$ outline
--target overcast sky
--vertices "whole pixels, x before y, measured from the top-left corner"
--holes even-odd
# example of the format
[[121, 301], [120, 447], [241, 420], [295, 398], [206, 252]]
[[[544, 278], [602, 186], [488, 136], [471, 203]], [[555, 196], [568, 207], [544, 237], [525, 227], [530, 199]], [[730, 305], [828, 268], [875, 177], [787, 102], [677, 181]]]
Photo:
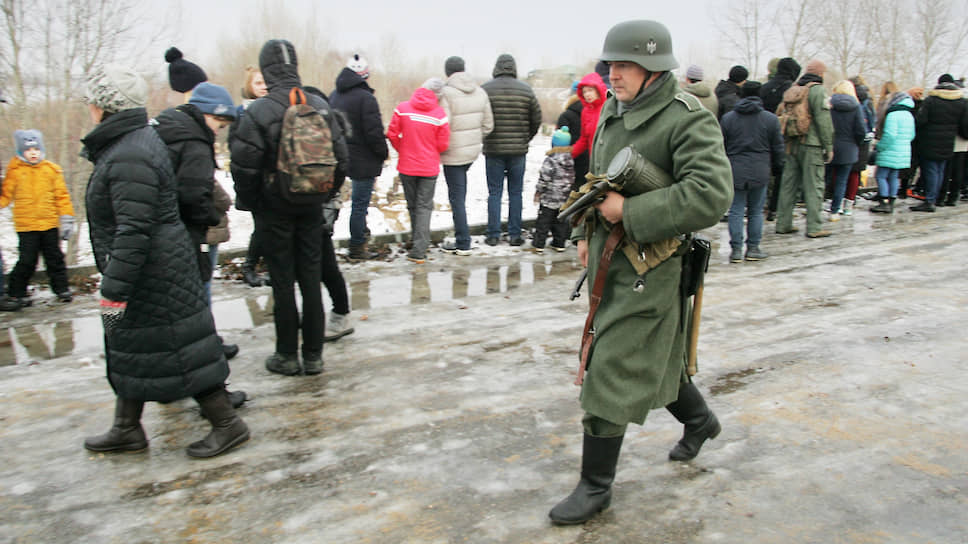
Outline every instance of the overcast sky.
[[[439, 58], [442, 68], [445, 57], [456, 54], [465, 58], [468, 71], [479, 76], [489, 75], [499, 53], [511, 53], [517, 61], [519, 76], [524, 76], [530, 69], [559, 65], [597, 57], [608, 29], [616, 23], [631, 19], [653, 19], [664, 23], [672, 32], [675, 54], [683, 68], [690, 63], [716, 58], [712, 46], [715, 32], [704, 8], [705, 1], [685, 3], [649, 0], [613, 0], [609, 2], [536, 2], [525, 0], [487, 0], [475, 2], [428, 0], [417, 2], [342, 0], [338, 2], [314, 2], [326, 15], [320, 27], [341, 50], [362, 49], [372, 58], [378, 55], [381, 38], [394, 34], [408, 59]], [[178, 45], [190, 60], [215, 44], [215, 36], [243, 31], [239, 23], [250, 13], [261, 13], [264, 0], [182, 0], [182, 33]], [[281, 9], [308, 12], [306, 5], [313, 0], [276, 0], [270, 4]], [[259, 29], [246, 28], [244, 32], [259, 33]], [[379, 64], [379, 59], [371, 58], [371, 64]]]

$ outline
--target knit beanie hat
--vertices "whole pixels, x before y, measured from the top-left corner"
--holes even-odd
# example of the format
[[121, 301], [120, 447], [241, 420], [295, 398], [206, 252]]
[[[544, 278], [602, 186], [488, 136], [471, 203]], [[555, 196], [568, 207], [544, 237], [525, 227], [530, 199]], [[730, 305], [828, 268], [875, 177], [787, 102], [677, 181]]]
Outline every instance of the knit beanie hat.
[[232, 99], [228, 91], [223, 87], [205, 82], [201, 82], [194, 89], [188, 103], [196, 106], [202, 113], [235, 119], [236, 115], [236, 110]]
[[461, 57], [457, 56], [452, 56], [445, 60], [445, 73], [447, 77], [457, 72], [461, 72], [465, 71], [465, 62]]
[[86, 98], [89, 103], [94, 105], [109, 113], [114, 113], [128, 109], [144, 107], [147, 101], [148, 85], [142, 76], [130, 68], [116, 64], [107, 64], [95, 71], [87, 80]]
[[562, 126], [557, 130], [553, 133], [552, 140], [552, 147], [563, 147], [571, 145], [571, 137], [570, 132], [568, 126]]
[[31, 148], [37, 148], [41, 154], [40, 160], [43, 160], [45, 156], [45, 149], [41, 132], [35, 129], [17, 130], [13, 133], [17, 156], [25, 162], [29, 162], [24, 155], [27, 150]]
[[440, 95], [445, 85], [445, 82], [439, 78], [435, 77], [431, 77], [422, 84], [421, 87], [428, 89], [434, 92], [435, 95]]
[[369, 70], [367, 60], [358, 54], [354, 54], [347, 63], [347, 67], [366, 80], [369, 76]]
[[757, 81], [752, 80], [747, 80], [741, 87], [741, 98], [755, 97], [759, 97], [759, 92], [762, 86], [762, 83]]
[[821, 76], [826, 72], [827, 68], [823, 62], [818, 59], [811, 59], [806, 65], [805, 69], [805, 73], [810, 74]]
[[949, 83], [954, 83], [954, 79], [952, 75], [947, 73], [940, 76], [937, 81], [938, 84]]
[[690, 80], [697, 81], [702, 81], [704, 78], [704, 72], [702, 68], [697, 65], [690, 65], [686, 72], [686, 78]]
[[728, 80], [735, 83], [740, 83], [746, 80], [749, 74], [748, 69], [740, 65], [736, 65], [730, 69], [729, 73]]
[[181, 51], [175, 47], [170, 47], [165, 54], [165, 59], [169, 64], [169, 78], [170, 86], [175, 92], [184, 93], [190, 91], [199, 83], [207, 81], [207, 77], [204, 71], [197, 65], [184, 59]]

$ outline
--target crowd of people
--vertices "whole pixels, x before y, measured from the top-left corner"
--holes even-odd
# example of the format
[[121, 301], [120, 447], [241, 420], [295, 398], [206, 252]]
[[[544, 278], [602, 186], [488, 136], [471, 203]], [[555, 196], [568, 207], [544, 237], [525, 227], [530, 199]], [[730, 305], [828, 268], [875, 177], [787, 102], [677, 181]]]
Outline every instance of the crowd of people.
[[[488, 188], [486, 245], [502, 243], [502, 192], [509, 191], [507, 243], [523, 246], [522, 196], [527, 147], [541, 126], [541, 109], [532, 88], [518, 78], [514, 57], [499, 55], [490, 80], [478, 86], [459, 57], [446, 58], [443, 78], [431, 77], [395, 108], [385, 128], [365, 57], [355, 53], [337, 77], [331, 95], [301, 81], [296, 48], [284, 38], [266, 41], [255, 65], [247, 69], [241, 105], [175, 48], [166, 51], [171, 89], [183, 95], [183, 102], [148, 119], [146, 81], [131, 68], [110, 63], [91, 73], [85, 94], [94, 128], [82, 139], [83, 155], [94, 164], [85, 197], [91, 243], [99, 273], [108, 380], [116, 396], [114, 422], [106, 433], [86, 439], [83, 446], [95, 452], [140, 451], [149, 445], [140, 420], [145, 402], [194, 398], [213, 428], [186, 449], [190, 457], [219, 456], [249, 439], [249, 429], [237, 413], [247, 394], [227, 391], [228, 363], [240, 350], [219, 337], [211, 310], [211, 280], [219, 245], [228, 239], [229, 193], [215, 180], [217, 135], [227, 128], [236, 208], [252, 213], [254, 225], [244, 267], [245, 282], [272, 287], [275, 348], [264, 367], [285, 376], [321, 374], [324, 343], [351, 334], [348, 297], [332, 239], [343, 181], [350, 178], [350, 260], [372, 260], [366, 217], [374, 185], [393, 147], [413, 229], [407, 259], [418, 265], [427, 259], [434, 188], [442, 168], [453, 215], [455, 240], [442, 248], [462, 257], [473, 253], [466, 216], [467, 168], [483, 154]], [[965, 188], [965, 158], [968, 153], [968, 104], [961, 83], [945, 73], [928, 93], [887, 83], [875, 102], [861, 76], [835, 82], [828, 97], [823, 61], [811, 59], [803, 71], [793, 58], [773, 59], [766, 84], [749, 80], [746, 67], [734, 66], [712, 91], [700, 66], [689, 66], [680, 83], [670, 33], [660, 22], [637, 20], [617, 24], [606, 35], [598, 66], [573, 85], [540, 170], [534, 198], [540, 207], [531, 243], [533, 251], [564, 250], [570, 240], [587, 270], [591, 301], [579, 351], [583, 441], [580, 484], [548, 514], [555, 524], [583, 523], [610, 505], [612, 483], [627, 424], [643, 424], [650, 409], [665, 408], [684, 425], [683, 437], [669, 453], [670, 460], [689, 461], [722, 430], [685, 365], [690, 347], [697, 267], [690, 265], [698, 246], [693, 234], [727, 217], [732, 263], [768, 258], [760, 246], [764, 221], [775, 220], [777, 234], [794, 233], [793, 212], [799, 200], [806, 206], [806, 237], [830, 236], [823, 224], [853, 213], [861, 172], [875, 164], [878, 193], [871, 212], [890, 214], [921, 171], [923, 201], [910, 209], [925, 212], [957, 202]], [[59, 242], [72, 234], [74, 213], [58, 166], [44, 159], [43, 135], [33, 130], [16, 131], [17, 156], [7, 165], [0, 206], [12, 203], [21, 252], [1, 308], [15, 310], [30, 304], [25, 288], [42, 252], [53, 291], [64, 303], [72, 300]], [[569, 222], [558, 219], [559, 209], [604, 179], [611, 188]], [[631, 156], [631, 179], [618, 184], [610, 166], [617, 156]], [[313, 155], [306, 171], [289, 168], [300, 153]], [[326, 320], [320, 284], [328, 290], [334, 306]], [[268, 265], [268, 279], [256, 273], [260, 259]]]
[[916, 212], [934, 212], [937, 206], [954, 206], [968, 190], [965, 168], [968, 146], [968, 96], [963, 79], [955, 80], [949, 73], [940, 76], [935, 87], [927, 92], [917, 86], [902, 92], [892, 80], [884, 83], [876, 101], [862, 75], [834, 82], [829, 96], [824, 86], [827, 67], [819, 58], [808, 61], [803, 71], [797, 61], [789, 57], [771, 59], [769, 80], [765, 84], [747, 79], [749, 74], [745, 66], [735, 65], [713, 91], [704, 83], [702, 67], [689, 66], [682, 89], [700, 99], [705, 107], [717, 113], [733, 172], [734, 200], [727, 217], [731, 245], [730, 262], [765, 260], [768, 256], [760, 247], [764, 219], [775, 222], [778, 235], [798, 232], [793, 225], [793, 207], [800, 201], [806, 206], [806, 237], [819, 238], [833, 234], [823, 225], [853, 214], [862, 174], [872, 165], [877, 188], [871, 213], [893, 213], [896, 200], [913, 197], [922, 201], [909, 209]]

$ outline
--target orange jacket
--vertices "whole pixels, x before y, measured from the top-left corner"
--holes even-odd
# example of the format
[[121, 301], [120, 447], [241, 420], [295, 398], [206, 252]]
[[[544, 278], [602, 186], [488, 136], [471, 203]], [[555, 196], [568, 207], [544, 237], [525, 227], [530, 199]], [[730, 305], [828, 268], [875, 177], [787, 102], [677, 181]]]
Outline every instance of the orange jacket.
[[62, 169], [54, 163], [44, 160], [34, 166], [15, 156], [8, 164], [0, 195], [0, 208], [8, 206], [12, 201], [14, 205], [13, 212], [14, 225], [17, 232], [44, 231], [54, 228], [59, 228], [59, 217], [65, 215], [75, 215], [62, 173]]

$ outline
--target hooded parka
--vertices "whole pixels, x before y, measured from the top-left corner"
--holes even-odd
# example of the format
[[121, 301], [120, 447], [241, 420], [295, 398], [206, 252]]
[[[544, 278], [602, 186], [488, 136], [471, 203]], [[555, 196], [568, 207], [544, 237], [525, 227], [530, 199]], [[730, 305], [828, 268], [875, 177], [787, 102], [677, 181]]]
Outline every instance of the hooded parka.
[[448, 77], [440, 97], [440, 104], [446, 113], [450, 128], [450, 140], [448, 148], [440, 156], [441, 163], [446, 166], [459, 166], [473, 163], [481, 153], [484, 138], [490, 134], [494, 128], [494, 120], [488, 95], [466, 72], [455, 72]]
[[930, 160], [949, 160], [954, 154], [955, 136], [959, 134], [968, 138], [968, 99], [965, 99], [961, 89], [950, 83], [943, 83], [930, 90], [918, 110], [916, 117], [917, 136], [916, 143], [919, 158]]
[[229, 371], [197, 270], [195, 253], [184, 225], [179, 218], [175, 180], [167, 149], [155, 130], [148, 126], [145, 108], [133, 108], [116, 113], [104, 120], [83, 138], [84, 154], [95, 164], [86, 190], [86, 205], [92, 247], [98, 270], [102, 274], [101, 295], [108, 300], [127, 302], [127, 308], [117, 328], [106, 335], [108, 379], [118, 396], [126, 399], [167, 402], [203, 393], [224, 383]]
[[384, 130], [379, 106], [372, 89], [364, 78], [345, 66], [337, 77], [335, 89], [329, 98], [332, 107], [344, 113], [347, 117], [352, 130], [346, 141], [350, 159], [348, 176], [353, 179], [374, 178], [382, 174], [383, 164], [388, 156], [388, 148], [384, 135]]
[[498, 57], [492, 73], [493, 79], [481, 85], [489, 97], [494, 123], [494, 129], [484, 140], [483, 151], [484, 155], [507, 156], [526, 155], [532, 138], [537, 134], [541, 124], [541, 108], [533, 91], [529, 85], [517, 79], [516, 64], [512, 56], [507, 54], [503, 54]]
[[[606, 100], [594, 139], [590, 171], [601, 175], [618, 151], [629, 145], [676, 180], [671, 186], [626, 198], [622, 216], [627, 239], [639, 244], [658, 242], [716, 225], [734, 197], [729, 164], [724, 151], [721, 132], [714, 114], [705, 109], [695, 97], [682, 91], [670, 73], [665, 73], [645, 90], [650, 95], [635, 102], [620, 116], [615, 97]], [[663, 407], [677, 399], [680, 383], [687, 379], [685, 373], [687, 306], [679, 294], [682, 260], [678, 253], [644, 274], [645, 287], [640, 293], [632, 289], [639, 277], [624, 252], [615, 251], [594, 323], [595, 336], [581, 395], [583, 410], [615, 424], [643, 423], [650, 409]], [[604, 246], [609, 232], [599, 212], [593, 210], [588, 239], [588, 286], [594, 285]], [[586, 235], [583, 227], [573, 231], [573, 238]]]
[[[576, 91], [582, 104], [581, 119], [581, 136], [573, 145], [571, 153], [573, 157], [577, 157], [591, 149], [593, 138], [598, 122], [601, 110], [607, 97], [607, 89], [599, 75], [593, 72], [584, 76], [578, 85]], [[593, 102], [588, 102], [585, 98], [583, 93], [584, 87], [592, 87], [598, 92], [598, 98]]]
[[[246, 109], [230, 142], [231, 156], [231, 170], [235, 187], [237, 208], [256, 212], [267, 211], [284, 215], [305, 213], [311, 209], [319, 209], [319, 204], [294, 204], [285, 199], [273, 181], [277, 170], [278, 147], [283, 119], [289, 104], [290, 89], [301, 85], [294, 48], [288, 41], [276, 39], [266, 43], [260, 53], [260, 69], [269, 90], [267, 95], [254, 101]], [[349, 154], [340, 123], [336, 121], [329, 103], [324, 98], [305, 92], [307, 103], [319, 110], [328, 121], [332, 132], [333, 147], [338, 163], [338, 171], [346, 174], [350, 168]]]
[[65, 215], [73, 216], [74, 212], [66, 186], [61, 168], [53, 162], [43, 160], [36, 164], [26, 162], [17, 156], [8, 163], [0, 194], [0, 208], [6, 207], [13, 201], [13, 219], [16, 232], [41, 232], [59, 227], [59, 217]]
[[771, 177], [782, 170], [785, 155], [783, 141], [777, 116], [763, 109], [762, 100], [758, 97], [748, 97], [741, 100], [732, 111], [723, 116], [720, 122], [725, 145], [725, 150], [730, 162], [734, 189], [739, 190], [747, 190], [766, 186], [770, 181]]
[[905, 91], [892, 94], [888, 102], [882, 128], [875, 148], [877, 152], [875, 161], [877, 166], [898, 169], [904, 169], [911, 167], [912, 149], [911, 142], [915, 139], [916, 133], [915, 119], [913, 111], [915, 106], [912, 98]]
[[831, 119], [834, 131], [833, 146], [833, 158], [830, 164], [841, 165], [854, 164], [858, 159], [860, 146], [864, 144], [866, 133], [866, 128], [862, 110], [857, 99], [847, 94], [832, 94], [831, 99]]

